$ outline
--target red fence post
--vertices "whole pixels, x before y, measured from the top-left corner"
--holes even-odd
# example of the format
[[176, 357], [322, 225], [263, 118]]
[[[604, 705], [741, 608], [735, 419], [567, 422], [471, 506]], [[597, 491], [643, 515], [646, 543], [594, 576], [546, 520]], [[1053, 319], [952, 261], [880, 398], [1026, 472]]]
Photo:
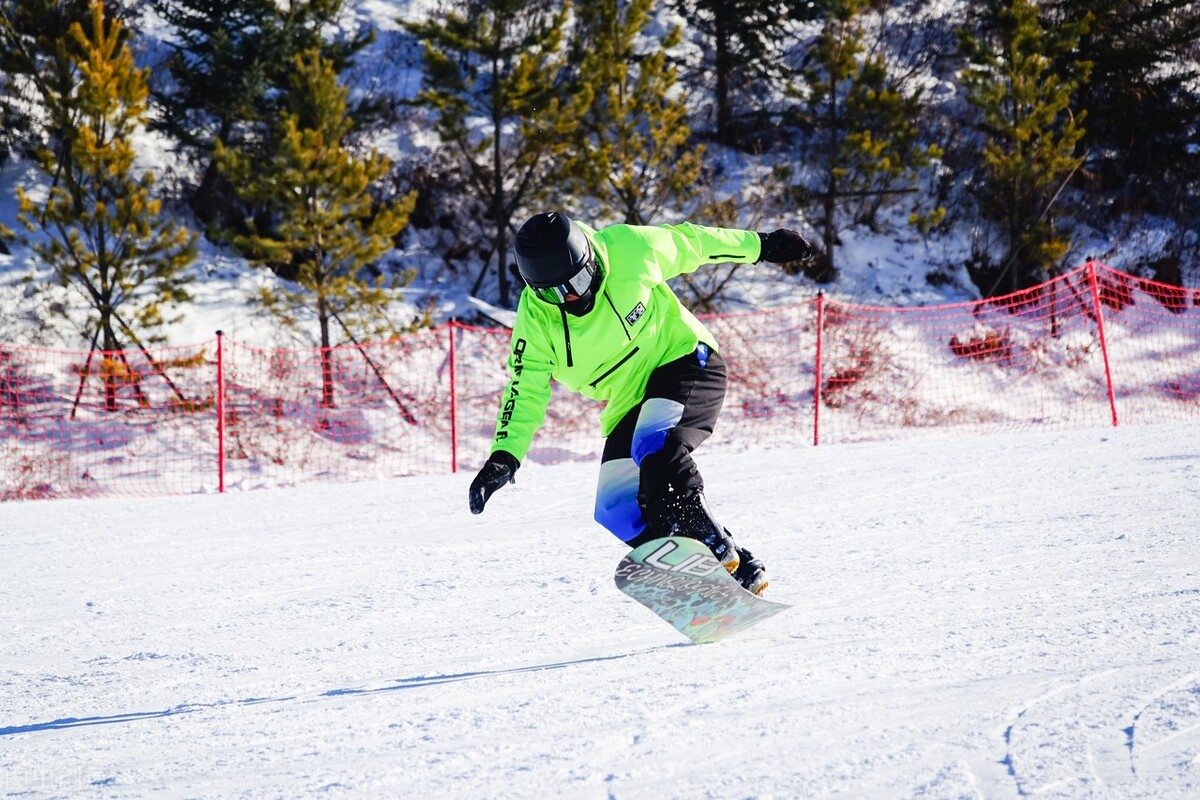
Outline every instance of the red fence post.
[[819, 291], [817, 297], [817, 319], [815, 364], [814, 371], [815, 376], [814, 393], [814, 423], [813, 442], [814, 446], [819, 446], [819, 413], [821, 402], [822, 376], [822, 355], [824, 316], [824, 302], [823, 291]]
[[218, 452], [218, 493], [223, 493], [225, 489], [224, 482], [225, 456], [225, 413], [224, 404], [225, 400], [223, 358], [223, 332], [219, 329], [216, 333], [217, 341], [216, 350], [217, 372], [217, 392], [216, 401]]
[[448, 323], [449, 345], [449, 369], [450, 391], [450, 416], [451, 438], [451, 473], [457, 473], [457, 405], [456, 382], [456, 361], [455, 330], [457, 323], [454, 319]]
[[1094, 259], [1090, 259], [1086, 265], [1093, 301], [1104, 364], [1108, 398], [1114, 427], [1118, 426], [1118, 415], [1115, 403], [1115, 393], [1112, 377], [1103, 316]]

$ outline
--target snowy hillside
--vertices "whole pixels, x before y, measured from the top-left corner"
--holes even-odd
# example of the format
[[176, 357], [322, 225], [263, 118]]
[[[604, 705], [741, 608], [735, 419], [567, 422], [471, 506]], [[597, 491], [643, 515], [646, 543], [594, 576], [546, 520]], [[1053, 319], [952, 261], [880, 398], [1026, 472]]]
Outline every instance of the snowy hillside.
[[1200, 796], [1200, 440], [1193, 424], [700, 455], [717, 513], [766, 562], [775, 579], [769, 594], [796, 607], [725, 644], [693, 646], [613, 587], [611, 575], [622, 548], [590, 520], [595, 465], [530, 466], [476, 518], [466, 511], [467, 475], [138, 501], [67, 501], [0, 504], [0, 612], [7, 633], [0, 644], [0, 797], [520, 797], [1189, 798]]
[[[978, 294], [964, 270], [979, 231], [968, 226], [928, 240], [917, 235], [906, 221], [910, 207], [891, 208], [878, 230], [852, 228], [841, 232], [838, 259], [840, 275], [832, 285], [818, 285], [807, 278], [787, 275], [771, 264], [741, 267], [720, 308], [729, 313], [805, 302], [822, 290], [831, 298], [871, 304], [913, 306], [974, 299]], [[287, 335], [254, 301], [261, 288], [281, 282], [266, 270], [252, 268], [229, 247], [203, 240], [199, 256], [191, 269], [193, 301], [182, 306], [163, 333], [169, 345], [189, 345], [209, 339], [218, 329], [246, 344], [308, 346], [316, 341], [315, 326]], [[401, 246], [385, 259], [384, 269], [415, 272], [415, 282], [398, 296], [388, 316], [399, 328], [429, 315], [435, 322], [453, 318], [502, 325], [512, 312], [487, 306], [497, 300], [494, 275], [486, 279], [474, 298], [469, 289], [484, 266], [475, 255], [446, 262], [446, 254], [458, 243], [455, 232], [436, 227], [406, 230]], [[36, 295], [31, 287], [55, 282], [27, 247], [13, 243], [11, 256], [0, 254], [0, 342], [70, 349], [86, 348], [88, 337], [79, 333], [90, 312], [79, 294], [55, 287]], [[346, 0], [341, 27], [346, 35], [365, 27], [378, 35], [343, 78], [356, 95], [383, 98], [396, 105], [412, 98], [421, 86], [420, 50], [401, 28], [399, 19], [418, 20], [436, 12], [435, 5], [423, 0]], [[788, 225], [814, 237], [815, 230], [801, 208], [755, 199], [778, 191], [760, 183], [771, 162], [708, 142], [709, 155], [722, 182], [713, 189], [720, 198], [732, 198], [741, 211], [736, 224], [765, 229]], [[1148, 222], [1116, 238], [1081, 229], [1062, 269], [1073, 269], [1094, 255], [1117, 269], [1133, 270], [1143, 261], [1157, 257], [1173, 242], [1193, 236], [1164, 223]], [[427, 120], [400, 116], [395, 125], [379, 131], [368, 143], [402, 165], [425, 162], [439, 146]], [[137, 138], [138, 167], [154, 171], [168, 196], [194, 177], [163, 136], [144, 133]], [[23, 185], [36, 197], [43, 196], [48, 179], [28, 160], [15, 156], [0, 169], [0, 223], [23, 232], [16, 213], [15, 188]], [[138, 20], [137, 56], [141, 64], [159, 69], [173, 31], [147, 7]], [[686, 24], [687, 20], [664, 6], [653, 31]], [[956, 2], [928, 3], [922, 13], [952, 17], [958, 14]], [[599, 225], [617, 220], [591, 219], [587, 208], [577, 208], [564, 197], [565, 209]], [[168, 209], [195, 230], [202, 227], [175, 204]], [[677, 222], [688, 216], [687, 209], [675, 209], [656, 222]], [[684, 49], [694, 57], [699, 44], [691, 40]], [[926, 278], [936, 273], [934, 286]], [[65, 308], [70, 319], [59, 318]]]

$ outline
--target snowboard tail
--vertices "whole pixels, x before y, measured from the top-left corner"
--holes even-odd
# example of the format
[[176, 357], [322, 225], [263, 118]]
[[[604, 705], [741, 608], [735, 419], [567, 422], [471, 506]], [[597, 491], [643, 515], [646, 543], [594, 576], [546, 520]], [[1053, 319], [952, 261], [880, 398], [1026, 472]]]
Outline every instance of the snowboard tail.
[[630, 551], [619, 563], [614, 578], [617, 588], [648, 608], [693, 642], [704, 643], [719, 641], [759, 623], [790, 607], [786, 604], [764, 599], [748, 592], [729, 574], [703, 543], [693, 539], [678, 537], [666, 537], [650, 541]]

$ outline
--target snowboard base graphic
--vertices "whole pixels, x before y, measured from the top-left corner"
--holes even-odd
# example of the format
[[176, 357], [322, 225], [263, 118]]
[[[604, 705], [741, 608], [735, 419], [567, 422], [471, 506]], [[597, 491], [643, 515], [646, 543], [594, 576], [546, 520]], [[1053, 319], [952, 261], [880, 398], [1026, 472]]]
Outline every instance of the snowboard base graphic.
[[694, 642], [705, 643], [719, 641], [748, 628], [790, 607], [786, 604], [764, 599], [748, 592], [728, 573], [700, 541], [679, 537], [666, 537], [650, 541], [629, 552], [619, 563], [614, 578], [618, 589], [648, 608]]

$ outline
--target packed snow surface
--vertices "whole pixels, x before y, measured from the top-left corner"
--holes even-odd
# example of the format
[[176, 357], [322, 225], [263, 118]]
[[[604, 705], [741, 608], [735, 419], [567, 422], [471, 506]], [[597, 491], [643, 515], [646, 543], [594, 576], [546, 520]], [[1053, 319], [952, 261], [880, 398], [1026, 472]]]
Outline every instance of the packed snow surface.
[[772, 596], [796, 607], [725, 643], [694, 646], [613, 586], [612, 573], [624, 549], [590, 519], [596, 465], [528, 466], [475, 518], [466, 509], [469, 474], [146, 500], [41, 501], [0, 505], [0, 797], [515, 797], [1192, 798], [1200, 796], [1200, 435], [1194, 425], [1171, 425], [698, 455], [715, 512], [769, 566]]

